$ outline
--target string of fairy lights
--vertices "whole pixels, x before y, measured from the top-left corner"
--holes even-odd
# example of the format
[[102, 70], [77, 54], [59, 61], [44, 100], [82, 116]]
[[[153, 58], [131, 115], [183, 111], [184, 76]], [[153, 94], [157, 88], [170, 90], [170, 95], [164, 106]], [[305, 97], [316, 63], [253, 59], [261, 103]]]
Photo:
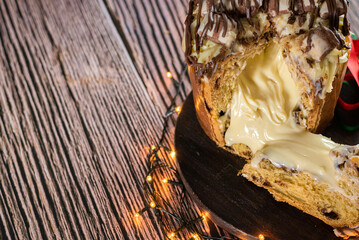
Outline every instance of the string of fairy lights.
[[[186, 192], [178, 173], [175, 167], [167, 163], [164, 158], [166, 155], [171, 157], [174, 161], [176, 157], [176, 152], [170, 148], [164, 145], [166, 133], [168, 132], [169, 121], [174, 114], [180, 114], [181, 110], [181, 106], [176, 106], [176, 99], [180, 94], [183, 83], [184, 76], [187, 68], [184, 68], [180, 75], [180, 81], [176, 80], [170, 72], [167, 72], [167, 77], [171, 79], [175, 86], [176, 90], [170, 104], [167, 108], [164, 117], [163, 126], [161, 136], [156, 144], [150, 145], [150, 149], [146, 158], [146, 162], [148, 166], [148, 170], [144, 180], [143, 181], [143, 189], [147, 202], [146, 206], [134, 214], [134, 216], [137, 220], [147, 212], [151, 210], [158, 223], [165, 238], [170, 240], [177, 239], [181, 232], [185, 231], [190, 234], [190, 240], [210, 239], [217, 240], [235, 240], [235, 238], [224, 236], [216, 237], [208, 235], [199, 229], [198, 225], [206, 221], [207, 213], [198, 214], [198, 216], [195, 216], [188, 220], [188, 217], [184, 216], [185, 209], [184, 200]], [[179, 188], [179, 197], [180, 201], [175, 204], [180, 204], [179, 208], [183, 210], [179, 212], [175, 210], [160, 192], [156, 190], [155, 186], [159, 184], [165, 184], [175, 188]], [[172, 179], [165, 178], [161, 179], [154, 176], [163, 176], [158, 172], [165, 170], [170, 172], [173, 177]], [[176, 222], [179, 227], [169, 226], [164, 221], [164, 216], [171, 218]], [[265, 239], [263, 235], [259, 235], [257, 239], [262, 240]]]

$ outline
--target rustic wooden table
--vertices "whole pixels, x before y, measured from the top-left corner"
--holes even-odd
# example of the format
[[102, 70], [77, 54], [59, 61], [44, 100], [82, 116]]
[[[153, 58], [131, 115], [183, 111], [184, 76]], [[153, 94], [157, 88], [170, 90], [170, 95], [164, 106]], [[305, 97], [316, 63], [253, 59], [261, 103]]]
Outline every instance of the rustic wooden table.
[[[165, 76], [168, 70], [178, 79], [184, 66], [184, 58], [181, 48], [181, 40], [183, 32], [183, 23], [187, 9], [187, 0], [94, 0], [90, 1], [72, 0], [0, 0], [0, 218], [0, 239], [164, 239], [159, 226], [150, 213], [139, 222], [133, 218], [135, 212], [143, 207], [146, 203], [141, 184], [147, 170], [145, 159], [150, 143], [157, 140], [161, 132], [164, 112], [175, 92], [174, 82]], [[350, 17], [353, 31], [359, 34], [359, 0], [351, 0]], [[191, 90], [187, 76], [185, 80], [181, 95], [178, 99], [178, 105]], [[188, 206], [189, 214], [200, 212], [193, 203]], [[173, 123], [166, 141], [170, 146], [173, 135]], [[167, 190], [163, 193], [171, 199], [171, 190]], [[208, 221], [203, 228], [212, 229]]]

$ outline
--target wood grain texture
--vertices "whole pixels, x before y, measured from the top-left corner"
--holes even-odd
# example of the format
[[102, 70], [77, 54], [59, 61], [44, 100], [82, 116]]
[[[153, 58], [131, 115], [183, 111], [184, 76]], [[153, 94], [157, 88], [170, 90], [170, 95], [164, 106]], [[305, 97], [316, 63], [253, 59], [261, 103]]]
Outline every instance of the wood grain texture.
[[[164, 111], [171, 99], [174, 93], [174, 87], [171, 81], [166, 76], [166, 71], [171, 71], [175, 78], [179, 78], [185, 63], [184, 54], [182, 48], [182, 40], [184, 29], [184, 22], [188, 6], [188, 0], [135, 0], [131, 1], [115, 0], [105, 0], [108, 9], [115, 23], [117, 23], [118, 29], [124, 40], [139, 72], [143, 79], [149, 93], [157, 105]], [[185, 92], [189, 93], [191, 88], [189, 79], [186, 77], [184, 85]], [[183, 94], [181, 100], [184, 101]]]
[[1, 135], [0, 150], [0, 239], [163, 239], [157, 222], [150, 220], [151, 215], [138, 224], [132, 215], [146, 204], [140, 181], [147, 170], [144, 160], [148, 150], [148, 144], [158, 139], [161, 129], [162, 119], [136, 70], [104, 4], [99, 1], [5, 1], [0, 1], [0, 107], [0, 131]]
[[348, 16], [350, 24], [351, 30], [353, 32], [358, 36], [359, 36], [359, 0], [350, 0], [349, 3], [350, 3], [348, 11]]

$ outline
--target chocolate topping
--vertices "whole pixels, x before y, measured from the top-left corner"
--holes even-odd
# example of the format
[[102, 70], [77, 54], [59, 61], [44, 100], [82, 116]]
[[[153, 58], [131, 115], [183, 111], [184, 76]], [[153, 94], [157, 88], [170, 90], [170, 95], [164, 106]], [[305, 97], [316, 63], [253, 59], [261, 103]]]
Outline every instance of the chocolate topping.
[[269, 13], [273, 16], [284, 14], [286, 14], [290, 12], [290, 6], [292, 1], [288, 0], [269, 0]]
[[[244, 41], [238, 37], [245, 32], [244, 28], [241, 21], [246, 21], [255, 28], [257, 27], [254, 23], [252, 17], [259, 12], [267, 13], [269, 19], [284, 14], [290, 14], [288, 20], [288, 24], [293, 24], [298, 20], [299, 27], [303, 26], [307, 19], [308, 13], [310, 14], [309, 24], [309, 28], [312, 28], [316, 16], [329, 20], [329, 29], [323, 26], [309, 30], [306, 42], [305, 51], [312, 56], [315, 61], [321, 61], [329, 52], [335, 48], [339, 49], [345, 45], [338, 32], [340, 30], [344, 36], [349, 35], [349, 27], [347, 19], [347, 10], [348, 4], [347, 0], [318, 0], [317, 7], [314, 0], [189, 0], [189, 11], [185, 23], [186, 27], [185, 34], [185, 54], [187, 63], [195, 68], [196, 75], [200, 77], [204, 74], [211, 75], [216, 67], [217, 63], [226, 57], [235, 40]], [[195, 51], [198, 55], [203, 44], [204, 39], [208, 39], [223, 46], [220, 52], [209, 62], [205, 64], [198, 63], [197, 57], [191, 56], [193, 51], [192, 47], [193, 41], [195, 44]], [[339, 28], [339, 16], [344, 16], [342, 29]], [[191, 24], [195, 24], [194, 35], [191, 31]], [[258, 38], [255, 32], [253, 37]], [[324, 43], [319, 43], [319, 39]]]
[[321, 5], [319, 13], [319, 16], [324, 19], [329, 19], [329, 25], [330, 29], [334, 30], [334, 29], [338, 30], [339, 28], [339, 17], [344, 14], [344, 22], [343, 26], [341, 30], [342, 30], [343, 35], [347, 35], [349, 33], [349, 29], [347, 19], [347, 8], [349, 3], [345, 0], [321, 0]]
[[334, 48], [340, 49], [344, 47], [344, 42], [341, 38], [340, 35], [336, 34], [337, 30], [334, 32], [329, 29], [321, 24], [319, 27], [309, 30], [308, 35], [304, 40], [302, 47], [307, 54], [312, 57], [312, 59], [318, 62], [322, 61]]
[[190, 65], [194, 64], [195, 62], [191, 56], [192, 48], [192, 42], [191, 25], [194, 17], [193, 14], [194, 4], [195, 4], [193, 0], [191, 0], [189, 3], [189, 13], [186, 18], [185, 23], [185, 45], [185, 55], [187, 63]]
[[[334, 6], [338, 15], [339, 16], [345, 14], [347, 10], [347, 4], [346, 0], [336, 0], [336, 3], [335, 1]], [[320, 17], [324, 19], [328, 19], [330, 15], [329, 13], [329, 9], [327, 1], [324, 1], [321, 6], [320, 12], [319, 13]], [[330, 4], [333, 5], [333, 4], [334, 3]]]
[[314, 0], [303, 0], [302, 3], [302, 7], [303, 5], [304, 12], [310, 12], [314, 11], [315, 7], [315, 5]]
[[214, 13], [213, 17], [217, 24], [211, 27], [208, 20], [209, 16], [210, 15], [206, 15], [202, 21], [197, 31], [197, 37], [201, 36], [200, 40], [199, 45], [202, 45], [203, 39], [205, 38], [209, 39], [214, 42], [219, 44], [224, 45], [228, 48], [230, 48], [235, 39], [237, 35], [238, 28], [236, 27], [237, 23], [230, 17], [223, 13]]

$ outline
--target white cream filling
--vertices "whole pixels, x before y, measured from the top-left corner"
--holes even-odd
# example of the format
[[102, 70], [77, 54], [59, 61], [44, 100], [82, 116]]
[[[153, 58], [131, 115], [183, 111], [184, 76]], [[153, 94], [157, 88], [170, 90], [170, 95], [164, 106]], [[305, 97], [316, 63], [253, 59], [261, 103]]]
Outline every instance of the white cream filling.
[[[340, 56], [342, 54], [340, 50], [334, 49], [333, 49], [331, 53], [324, 59], [318, 64], [314, 64], [313, 68], [314, 70], [314, 79], [317, 79], [323, 76], [327, 79], [326, 83], [323, 87], [323, 93], [319, 96], [323, 99], [327, 93], [331, 92], [333, 87], [333, 83], [335, 76], [336, 71], [337, 73], [338, 62], [341, 61]], [[345, 59], [345, 55], [341, 57]]]
[[243, 72], [238, 76], [238, 92], [234, 93], [230, 109], [230, 125], [226, 132], [225, 137], [226, 144], [230, 146], [237, 143], [244, 143], [249, 146], [255, 155], [251, 162], [252, 166], [258, 166], [258, 163], [265, 157], [278, 167], [284, 166], [288, 168], [306, 172], [310, 174], [316, 179], [327, 182], [334, 187], [338, 185], [335, 175], [335, 169], [334, 162], [329, 155], [330, 150], [339, 145], [322, 135], [310, 133], [303, 128], [297, 125], [293, 116], [293, 112], [299, 100], [298, 91], [282, 55], [281, 49], [279, 45], [272, 43], [261, 53], [247, 61], [247, 65]]

